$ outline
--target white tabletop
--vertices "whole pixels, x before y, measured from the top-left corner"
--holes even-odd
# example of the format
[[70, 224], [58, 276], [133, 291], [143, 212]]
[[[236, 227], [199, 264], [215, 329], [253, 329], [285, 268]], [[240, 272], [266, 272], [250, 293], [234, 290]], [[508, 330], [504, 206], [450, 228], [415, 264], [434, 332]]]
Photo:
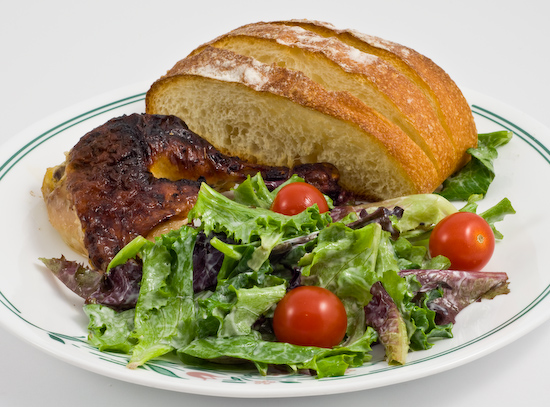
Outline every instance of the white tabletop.
[[[62, 109], [99, 94], [139, 82], [152, 82], [196, 46], [231, 29], [249, 22], [294, 18], [306, 18], [328, 21], [339, 27], [356, 29], [410, 46], [428, 56], [445, 69], [460, 87], [472, 89], [511, 105], [550, 127], [549, 78], [550, 3], [538, 1], [391, 1], [280, 1], [272, 2], [244, 1], [197, 1], [190, 5], [183, 1], [36, 1], [4, 1], [0, 13], [0, 144], [30, 125]], [[440, 374], [395, 385], [347, 394], [284, 400], [261, 400], [263, 406], [299, 402], [301, 406], [357, 405], [421, 405], [427, 401], [451, 406], [484, 405], [494, 406], [544, 405], [543, 398], [550, 395], [548, 381], [550, 321], [510, 344], [473, 362]], [[0, 406], [79, 406], [118, 405], [207, 406], [222, 403], [227, 407], [257, 404], [253, 399], [224, 399], [159, 390], [110, 379], [70, 365], [40, 351], [0, 327]]]

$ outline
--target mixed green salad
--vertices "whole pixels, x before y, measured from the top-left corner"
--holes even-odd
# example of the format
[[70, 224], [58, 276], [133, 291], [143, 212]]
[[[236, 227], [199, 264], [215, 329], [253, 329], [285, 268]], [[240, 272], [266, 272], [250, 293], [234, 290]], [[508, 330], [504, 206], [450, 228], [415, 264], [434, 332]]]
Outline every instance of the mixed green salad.
[[[494, 176], [493, 161], [496, 157], [496, 148], [510, 141], [511, 132], [479, 134], [479, 147], [469, 151], [473, 158], [461, 173], [450, 178], [439, 193], [407, 196], [383, 202], [335, 208], [327, 197], [330, 210], [321, 214], [316, 204], [292, 217], [269, 210], [281, 186], [273, 191], [268, 190], [260, 174], [249, 178], [234, 189], [230, 198], [203, 184], [187, 225], [159, 237], [153, 242], [139, 236], [117, 254], [104, 275], [63, 258], [42, 260], [68, 287], [86, 299], [84, 310], [89, 318], [89, 342], [102, 351], [122, 352], [129, 355], [129, 367], [135, 368], [156, 357], [173, 353], [187, 365], [249, 363], [265, 376], [273, 366], [293, 372], [313, 372], [318, 378], [345, 374], [347, 368], [360, 366], [370, 359], [373, 345], [384, 346], [388, 364], [404, 364], [407, 352], [428, 349], [439, 339], [451, 337], [456, 314], [470, 303], [509, 292], [506, 273], [472, 272], [450, 269], [450, 260], [442, 256], [431, 257], [428, 248], [430, 233], [439, 221], [458, 210], [476, 212], [478, 201], [483, 198]], [[273, 315], [278, 303], [293, 289], [301, 286], [321, 286], [336, 294], [345, 307], [347, 323], [344, 339], [331, 348], [298, 345], [278, 341], [273, 329]], [[503, 237], [494, 227], [494, 223], [515, 212], [507, 198], [480, 215], [492, 226], [497, 238]], [[450, 201], [467, 201], [459, 210]], [[294, 175], [287, 183], [304, 181]]]

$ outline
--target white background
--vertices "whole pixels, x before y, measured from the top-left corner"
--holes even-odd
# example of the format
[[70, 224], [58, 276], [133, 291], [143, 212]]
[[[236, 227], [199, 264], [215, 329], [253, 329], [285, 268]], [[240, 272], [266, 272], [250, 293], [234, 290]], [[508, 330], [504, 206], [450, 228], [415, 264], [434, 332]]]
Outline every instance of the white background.
[[[216, 36], [246, 23], [279, 19], [304, 18], [328, 21], [341, 28], [352, 28], [409, 46], [428, 56], [445, 69], [460, 87], [472, 89], [511, 105], [550, 127], [549, 76], [550, 3], [539, 1], [344, 1], [194, 1], [192, 5], [185, 1], [12, 1], [0, 0], [0, 144], [30, 125], [66, 107], [109, 91], [139, 82], [152, 82], [195, 47]], [[420, 405], [441, 403], [446, 406], [487, 405], [491, 406], [546, 405], [545, 396], [550, 396], [548, 381], [550, 326], [548, 322], [513, 343], [474, 362], [437, 375], [387, 387], [348, 394], [287, 400], [261, 400], [262, 406], [274, 406], [283, 403], [298, 403], [302, 406], [363, 405]], [[206, 406], [222, 404], [227, 407], [257, 405], [258, 400], [213, 398], [152, 389], [110, 379], [74, 367], [43, 353], [0, 327], [0, 406], [73, 406], [124, 405], [133, 406], [160, 405], [164, 407], [185, 405]], [[548, 180], [541, 180], [541, 185], [548, 185]]]

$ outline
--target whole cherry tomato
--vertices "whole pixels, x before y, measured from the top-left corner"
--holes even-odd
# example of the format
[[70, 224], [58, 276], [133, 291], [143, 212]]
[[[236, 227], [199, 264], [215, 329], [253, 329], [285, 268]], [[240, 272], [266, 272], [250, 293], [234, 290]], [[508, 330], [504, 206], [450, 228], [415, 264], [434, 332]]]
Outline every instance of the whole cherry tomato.
[[487, 222], [480, 216], [474, 213], [466, 212], [458, 212], [449, 215], [439, 222], [432, 231], [429, 242], [429, 250], [432, 257], [439, 255], [443, 255], [449, 259], [451, 263], [451, 268], [455, 270], [474, 271], [479, 271], [488, 263], [493, 254], [495, 246], [495, 239], [493, 231]]
[[310, 184], [303, 182], [292, 182], [279, 190], [272, 204], [271, 209], [272, 211], [291, 216], [300, 213], [312, 205], [317, 204], [321, 213], [327, 212], [329, 209], [328, 205], [324, 196], [317, 188]]
[[277, 305], [273, 319], [273, 326], [276, 337], [280, 342], [285, 342], [297, 345], [330, 348], [339, 344], [345, 336], [347, 325], [347, 318], [344, 306], [339, 298], [329, 290], [318, 286], [300, 286], [289, 291]]

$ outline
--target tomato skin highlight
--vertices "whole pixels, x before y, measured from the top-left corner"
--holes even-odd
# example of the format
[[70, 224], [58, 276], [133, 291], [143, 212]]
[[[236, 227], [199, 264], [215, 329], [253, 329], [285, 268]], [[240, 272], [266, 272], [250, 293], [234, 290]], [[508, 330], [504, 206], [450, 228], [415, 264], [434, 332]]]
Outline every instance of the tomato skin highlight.
[[273, 319], [273, 327], [277, 341], [290, 343], [295, 345], [331, 348], [339, 344], [344, 338], [347, 327], [347, 315], [343, 304], [335, 294], [325, 288], [314, 286], [300, 286], [289, 291], [277, 305]]
[[317, 204], [321, 213], [327, 212], [329, 208], [324, 195], [314, 186], [305, 182], [293, 182], [280, 189], [272, 203], [271, 210], [275, 212], [290, 216], [300, 213], [312, 205]]
[[457, 212], [446, 217], [436, 225], [431, 234], [429, 242], [429, 250], [432, 257], [439, 255], [443, 255], [449, 259], [451, 263], [451, 268], [455, 270], [472, 271], [479, 271], [488, 263], [493, 254], [495, 246], [495, 239], [493, 231], [487, 222], [480, 216], [474, 213], [466, 212]]

